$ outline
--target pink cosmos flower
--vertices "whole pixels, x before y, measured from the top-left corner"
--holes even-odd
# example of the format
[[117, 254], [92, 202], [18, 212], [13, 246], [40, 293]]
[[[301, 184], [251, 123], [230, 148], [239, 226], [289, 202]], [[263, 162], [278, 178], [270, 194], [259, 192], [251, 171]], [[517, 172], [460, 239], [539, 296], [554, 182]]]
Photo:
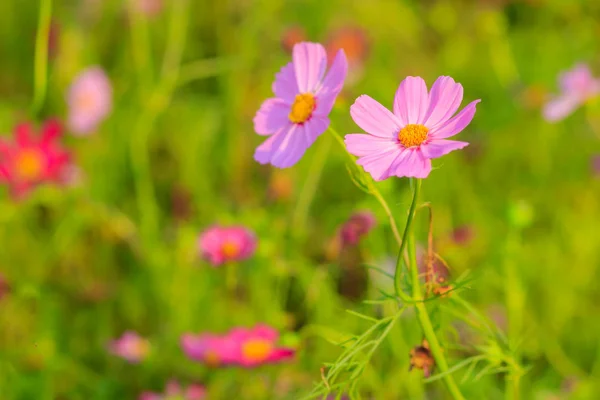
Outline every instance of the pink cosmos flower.
[[67, 96], [68, 109], [68, 127], [74, 133], [80, 135], [85, 135], [90, 133], [95, 130], [100, 123], [109, 115], [112, 109], [112, 86], [105, 72], [99, 67], [95, 66], [86, 69], [77, 76], [69, 88]]
[[222, 226], [213, 226], [202, 233], [199, 239], [199, 247], [203, 257], [215, 266], [218, 266], [231, 261], [241, 261], [247, 259], [253, 255], [255, 251], [257, 242], [254, 234], [249, 230], [241, 226], [232, 226], [228, 227]]
[[408, 77], [402, 81], [395, 95], [393, 113], [367, 95], [360, 96], [351, 107], [350, 112], [355, 123], [369, 134], [350, 134], [345, 136], [345, 142], [349, 152], [359, 157], [357, 161], [377, 182], [392, 176], [423, 178], [427, 177], [431, 170], [431, 159], [440, 157], [452, 151], [466, 147], [468, 143], [446, 139], [459, 133], [471, 122], [476, 110], [476, 105], [481, 100], [476, 100], [470, 103], [461, 111], [456, 116], [452, 117], [460, 106], [463, 96], [463, 88], [450, 77], [441, 76], [434, 83], [429, 94], [424, 80], [419, 77]]
[[575, 109], [583, 104], [589, 99], [596, 96], [600, 93], [600, 80], [593, 77], [591, 72], [588, 66], [580, 63], [570, 70], [560, 73], [558, 80], [559, 80], [560, 94], [547, 102], [543, 109], [543, 115], [546, 120], [550, 122], [554, 122], [563, 119], [572, 113]]
[[296, 164], [308, 148], [329, 126], [328, 116], [341, 89], [347, 73], [347, 61], [343, 50], [339, 50], [326, 76], [327, 55], [323, 46], [316, 43], [301, 42], [293, 47], [293, 61], [284, 66], [277, 75], [272, 88], [276, 97], [267, 99], [261, 106], [254, 118], [254, 127], [258, 135], [271, 136], [257, 148], [254, 155], [255, 160], [262, 164], [269, 163], [276, 167], [285, 168]]
[[198, 335], [188, 334], [184, 334], [181, 339], [181, 345], [184, 352], [190, 359], [201, 362], [209, 366], [213, 367], [230, 365], [236, 363], [237, 359], [237, 350], [234, 342], [230, 341], [227, 336], [220, 336], [206, 333]]
[[277, 344], [279, 337], [279, 333], [274, 329], [264, 324], [260, 324], [251, 329], [241, 328], [234, 328], [229, 334], [228, 339], [236, 344], [236, 348], [238, 352], [237, 362], [242, 366], [247, 367], [253, 367], [268, 363], [275, 363], [287, 360], [291, 358], [295, 355], [294, 349], [283, 347], [278, 347]]
[[25, 123], [16, 126], [14, 132], [14, 141], [7, 141], [0, 139], [0, 182], [9, 186], [14, 197], [21, 198], [34, 187], [45, 182], [60, 182], [65, 169], [69, 164], [70, 156], [60, 145], [57, 141], [61, 134], [61, 128], [59, 122], [51, 120], [46, 122], [42, 127], [41, 137], [35, 137], [31, 125]]
[[225, 335], [202, 334], [197, 336], [189, 334], [182, 335], [181, 345], [186, 355], [191, 359], [202, 362], [210, 366], [220, 366], [237, 365], [245, 367], [253, 367], [268, 363], [274, 363], [286, 360], [294, 356], [295, 352], [292, 348], [280, 347], [277, 344], [280, 334], [274, 329], [264, 324], [260, 324], [251, 329], [243, 328], [235, 328]]
[[376, 224], [376, 220], [373, 214], [369, 211], [362, 211], [353, 214], [343, 225], [340, 231], [340, 236], [344, 244], [353, 245], [358, 244], [360, 238], [368, 233]]
[[144, 392], [139, 396], [138, 400], [173, 400], [177, 399], [182, 400], [202, 400], [206, 398], [206, 390], [204, 386], [196, 384], [192, 384], [184, 389], [176, 380], [170, 380], [166, 385], [164, 393]]
[[144, 359], [149, 354], [150, 346], [148, 340], [141, 337], [135, 332], [131, 331], [126, 331], [120, 338], [109, 343], [109, 351], [113, 354], [122, 358], [132, 363], [138, 363]]

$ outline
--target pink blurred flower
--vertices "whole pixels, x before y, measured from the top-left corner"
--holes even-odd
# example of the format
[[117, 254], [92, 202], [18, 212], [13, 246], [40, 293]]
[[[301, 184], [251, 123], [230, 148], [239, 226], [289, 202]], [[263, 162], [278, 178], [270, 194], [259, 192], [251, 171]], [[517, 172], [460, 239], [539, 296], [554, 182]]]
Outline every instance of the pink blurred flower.
[[267, 99], [261, 106], [254, 118], [254, 128], [259, 135], [271, 136], [257, 148], [254, 155], [255, 160], [262, 164], [269, 163], [276, 167], [285, 168], [295, 165], [305, 152], [329, 126], [328, 116], [341, 89], [347, 72], [347, 62], [343, 50], [339, 50], [329, 71], [326, 76], [327, 55], [323, 46], [316, 43], [302, 42], [293, 47], [293, 61], [284, 66], [277, 75], [272, 88], [276, 97]]
[[199, 239], [199, 247], [203, 257], [215, 266], [218, 266], [231, 261], [241, 261], [247, 259], [253, 255], [255, 251], [257, 241], [253, 233], [244, 227], [240, 226], [232, 226], [228, 227], [222, 226], [213, 226], [202, 233]]
[[299, 43], [307, 40], [307, 35], [305, 30], [302, 26], [298, 25], [292, 25], [285, 29], [282, 35], [281, 44], [285, 52], [291, 54], [295, 45]]
[[453, 230], [451, 234], [451, 238], [454, 243], [458, 245], [466, 245], [470, 242], [475, 238], [476, 234], [475, 228], [471, 225], [466, 224], [458, 227]]
[[234, 342], [230, 341], [227, 336], [220, 336], [206, 333], [198, 335], [188, 334], [184, 334], [181, 339], [181, 345], [184, 352], [190, 359], [201, 362], [209, 366], [215, 367], [220, 366], [225, 366], [233, 364], [237, 361], [237, 353]]
[[153, 17], [157, 15], [162, 11], [163, 5], [162, 0], [133, 0], [134, 2], [135, 10], [139, 12], [147, 17]]
[[109, 343], [109, 351], [113, 354], [122, 358], [132, 363], [138, 363], [148, 356], [150, 349], [150, 345], [147, 339], [143, 338], [133, 331], [126, 331], [120, 338]]
[[581, 63], [576, 65], [570, 70], [562, 72], [558, 77], [560, 93], [548, 101], [543, 109], [543, 115], [546, 120], [550, 122], [554, 122], [563, 119], [569, 115], [577, 108], [583, 104], [589, 99], [596, 96], [600, 93], [600, 80], [594, 78], [588, 66]]
[[345, 136], [345, 142], [349, 152], [360, 157], [357, 162], [378, 182], [391, 176], [404, 177], [426, 178], [431, 170], [431, 159], [440, 157], [452, 151], [465, 147], [469, 143], [445, 139], [462, 131], [471, 121], [474, 116], [478, 99], [470, 103], [453, 118], [462, 101], [464, 88], [450, 77], [442, 76], [436, 80], [429, 93], [423, 79], [419, 77], [408, 77], [402, 81], [395, 95], [393, 113], [367, 95], [360, 96], [351, 107], [350, 111], [353, 121], [369, 134], [350, 134]]
[[600, 178], [600, 155], [597, 154], [592, 156], [590, 162], [591, 166], [591, 170], [594, 177], [599, 178]]
[[74, 133], [80, 135], [85, 135], [90, 133], [95, 130], [100, 123], [109, 115], [112, 109], [112, 87], [110, 81], [105, 73], [100, 67], [95, 66], [86, 69], [77, 76], [69, 88], [67, 96], [68, 109], [68, 127]]
[[138, 400], [173, 400], [177, 399], [184, 400], [202, 400], [206, 398], [206, 390], [204, 386], [196, 384], [190, 384], [187, 388], [183, 389], [179, 383], [174, 380], [170, 380], [166, 385], [164, 393], [144, 392], [139, 396]]
[[376, 220], [373, 214], [369, 211], [363, 211], [355, 213], [345, 222], [340, 231], [340, 235], [343, 244], [354, 245], [358, 244], [361, 237], [369, 233], [372, 228], [376, 225]]
[[210, 366], [220, 366], [237, 365], [245, 367], [253, 367], [268, 363], [276, 363], [289, 359], [294, 356], [295, 352], [292, 348], [280, 347], [277, 344], [280, 334], [274, 329], [264, 324], [260, 324], [250, 329], [240, 327], [232, 329], [229, 333], [220, 336], [211, 334], [192, 335], [186, 334], [182, 336], [182, 347], [186, 355], [191, 359], [202, 362]]
[[45, 182], [60, 182], [63, 173], [70, 160], [69, 153], [56, 142], [61, 134], [61, 127], [59, 123], [51, 120], [46, 122], [42, 127], [41, 137], [35, 137], [30, 124], [25, 123], [16, 126], [14, 132], [14, 141], [7, 141], [0, 139], [0, 182], [9, 186], [14, 197], [18, 198], [24, 196], [34, 187]]
[[369, 41], [366, 32], [361, 28], [357, 26], [345, 26], [332, 31], [329, 34], [325, 46], [327, 53], [329, 62], [332, 63], [336, 53], [340, 49], [344, 50], [349, 66], [348, 81], [356, 81], [362, 74], [363, 66], [368, 56], [369, 50]]
[[4, 275], [0, 274], [0, 300], [6, 296], [10, 291], [11, 288], [9, 283], [8, 282], [5, 278]]

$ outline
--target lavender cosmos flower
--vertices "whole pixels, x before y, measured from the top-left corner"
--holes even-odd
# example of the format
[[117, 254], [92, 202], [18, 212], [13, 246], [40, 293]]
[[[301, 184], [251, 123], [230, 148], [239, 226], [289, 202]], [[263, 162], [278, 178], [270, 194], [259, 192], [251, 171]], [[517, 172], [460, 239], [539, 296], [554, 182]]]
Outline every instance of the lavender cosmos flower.
[[234, 261], [242, 261], [252, 256], [255, 252], [257, 241], [254, 233], [242, 226], [214, 226], [209, 228], [201, 234], [198, 243], [202, 256], [215, 266], [219, 266], [227, 262]]
[[72, 83], [68, 91], [67, 97], [68, 109], [68, 127], [74, 133], [80, 135], [85, 135], [90, 133], [95, 130], [100, 123], [108, 116], [112, 109], [112, 87], [110, 82], [103, 70], [99, 67], [90, 67], [79, 74]]
[[131, 331], [126, 331], [120, 338], [113, 341], [109, 344], [109, 351], [113, 354], [122, 358], [132, 363], [137, 363], [143, 360], [148, 354], [150, 349], [150, 345], [148, 341], [140, 336], [135, 332]]
[[558, 78], [560, 91], [560, 94], [547, 102], [543, 109], [543, 116], [547, 121], [552, 122], [561, 120], [568, 116], [589, 99], [596, 96], [600, 93], [600, 80], [594, 78], [588, 66], [580, 63], [570, 70], [561, 73]]
[[360, 96], [351, 107], [350, 113], [356, 124], [369, 134], [350, 134], [345, 136], [345, 142], [349, 152], [360, 157], [357, 162], [378, 182], [391, 176], [423, 178], [427, 177], [431, 170], [431, 159], [440, 157], [452, 151], [465, 147], [469, 143], [445, 139], [462, 131], [471, 121], [475, 113], [476, 105], [481, 100], [476, 100], [467, 105], [463, 110], [453, 117], [462, 102], [464, 88], [450, 77], [442, 76], [435, 81], [429, 94], [424, 80], [419, 77], [408, 77], [402, 81], [395, 95], [393, 113], [367, 95]]
[[304, 153], [329, 126], [328, 116], [341, 89], [347, 73], [347, 62], [343, 50], [339, 50], [326, 76], [327, 55], [323, 46], [316, 43], [301, 42], [293, 47], [293, 61], [284, 66], [277, 75], [272, 88], [276, 97], [267, 99], [261, 106], [254, 118], [254, 127], [258, 135], [271, 136], [257, 148], [254, 155], [255, 160], [262, 164], [268, 163], [280, 168], [290, 167], [297, 163]]

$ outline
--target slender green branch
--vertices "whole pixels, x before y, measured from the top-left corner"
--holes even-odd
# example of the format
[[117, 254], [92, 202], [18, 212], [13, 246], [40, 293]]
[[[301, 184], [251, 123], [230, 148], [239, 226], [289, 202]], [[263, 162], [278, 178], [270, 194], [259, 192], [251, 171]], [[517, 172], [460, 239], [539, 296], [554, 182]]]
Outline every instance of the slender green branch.
[[31, 110], [33, 115], [37, 114], [42, 108], [46, 94], [47, 88], [48, 53], [49, 37], [50, 31], [52, 4], [52, 0], [41, 0], [40, 5], [40, 11], [37, 30], [35, 47], [34, 84], [34, 92]]
[[402, 263], [402, 259], [407, 243], [407, 239], [411, 230], [415, 212], [418, 197], [420, 191], [421, 181], [417, 179], [415, 186], [412, 200], [409, 211], [405, 228], [403, 233], [399, 252], [398, 253], [395, 273], [394, 280], [395, 289], [398, 296], [402, 293], [401, 280]]

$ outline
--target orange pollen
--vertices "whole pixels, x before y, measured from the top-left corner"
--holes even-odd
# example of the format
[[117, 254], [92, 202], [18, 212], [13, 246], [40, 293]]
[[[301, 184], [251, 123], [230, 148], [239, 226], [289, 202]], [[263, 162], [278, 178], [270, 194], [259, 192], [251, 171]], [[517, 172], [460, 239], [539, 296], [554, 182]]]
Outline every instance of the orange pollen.
[[409, 124], [402, 128], [398, 134], [398, 139], [403, 146], [407, 148], [421, 145], [427, 138], [429, 129], [423, 125], [417, 124]]
[[294, 102], [291, 107], [291, 110], [288, 117], [290, 121], [297, 124], [301, 124], [307, 121], [311, 116], [315, 108], [316, 104], [316, 99], [312, 94], [308, 93], [304, 93], [296, 95]]
[[15, 161], [15, 171], [18, 177], [24, 180], [34, 180], [39, 177], [42, 171], [42, 161], [41, 156], [39, 152], [34, 150], [23, 150], [17, 157]]
[[256, 362], [260, 362], [266, 360], [272, 352], [273, 348], [272, 342], [264, 339], [252, 339], [245, 342], [242, 346], [242, 352], [243, 356], [246, 360]]
[[236, 257], [239, 253], [239, 247], [237, 243], [232, 241], [226, 241], [222, 246], [221, 250], [225, 258], [232, 258]]

